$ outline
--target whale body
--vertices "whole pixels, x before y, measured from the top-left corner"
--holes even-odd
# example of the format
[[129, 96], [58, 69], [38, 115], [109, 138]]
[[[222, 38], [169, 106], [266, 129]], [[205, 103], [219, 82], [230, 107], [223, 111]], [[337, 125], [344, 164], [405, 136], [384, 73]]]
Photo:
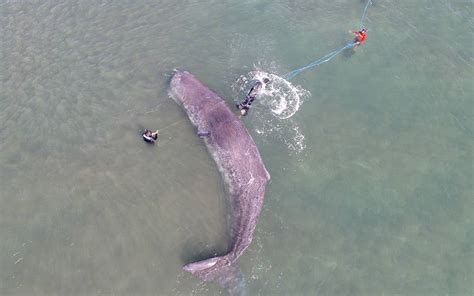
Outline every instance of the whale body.
[[231, 281], [236, 272], [236, 262], [250, 244], [263, 203], [266, 184], [271, 178], [264, 165], [258, 150], [253, 140], [241, 120], [231, 111], [222, 98], [203, 84], [187, 71], [175, 71], [170, 83], [170, 93], [173, 99], [184, 108], [191, 122], [196, 126], [198, 131], [204, 131], [208, 133], [204, 140], [226, 183], [230, 208], [232, 209], [231, 236], [232, 243], [228, 253], [222, 256], [215, 257], [185, 265], [183, 269], [204, 281], [213, 281], [223, 286]]

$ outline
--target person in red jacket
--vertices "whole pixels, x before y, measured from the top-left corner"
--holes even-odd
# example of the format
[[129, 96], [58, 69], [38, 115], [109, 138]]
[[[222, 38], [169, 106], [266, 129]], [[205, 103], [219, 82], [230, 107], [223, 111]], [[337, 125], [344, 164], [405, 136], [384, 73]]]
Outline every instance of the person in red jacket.
[[356, 36], [354, 40], [355, 46], [354, 45], [354, 50], [360, 45], [366, 41], [367, 37], [367, 31], [365, 28], [359, 31], [349, 31]]

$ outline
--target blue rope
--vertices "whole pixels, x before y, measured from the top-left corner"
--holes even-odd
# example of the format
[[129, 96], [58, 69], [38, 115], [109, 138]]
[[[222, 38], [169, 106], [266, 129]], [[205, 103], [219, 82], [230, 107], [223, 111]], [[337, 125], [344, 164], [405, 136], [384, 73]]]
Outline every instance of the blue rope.
[[[345, 50], [351, 48], [352, 48], [357, 44], [354, 42], [350, 42], [352, 43], [349, 43], [343, 47], [332, 52], [313, 62], [305, 66], [292, 71], [284, 75], [283, 76], [284, 79], [289, 80], [293, 79], [296, 76], [305, 70], [325, 63], [328, 62], [335, 57], [340, 53]], [[371, 0], [368, 0], [363, 12], [363, 14], [360, 21], [360, 26], [361, 30], [363, 28], [363, 24], [369, 4], [372, 4]]]
[[328, 62], [335, 57], [341, 52], [349, 48], [351, 48], [355, 46], [355, 42], [351, 42], [345, 46], [328, 54], [321, 58], [305, 66], [290, 72], [284, 75], [283, 78], [287, 80], [290, 80], [305, 70], [325, 63]]
[[362, 30], [364, 27], [364, 18], [365, 20], [367, 10], [370, 4], [372, 3], [371, 0], [368, 0], [364, 9], [363, 14], [360, 21], [360, 29]]

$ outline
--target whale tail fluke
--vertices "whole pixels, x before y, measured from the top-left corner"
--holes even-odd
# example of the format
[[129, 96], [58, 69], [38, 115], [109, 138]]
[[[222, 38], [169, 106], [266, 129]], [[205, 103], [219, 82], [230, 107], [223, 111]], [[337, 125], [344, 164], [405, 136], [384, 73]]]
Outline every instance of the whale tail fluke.
[[219, 277], [231, 270], [233, 265], [227, 254], [223, 256], [219, 256], [191, 263], [184, 266], [183, 269], [191, 273], [195, 276], [199, 278], [204, 281], [210, 282], [218, 280]]
[[[207, 276], [210, 271], [209, 269], [210, 269], [216, 265], [219, 260], [220, 257], [215, 257], [207, 259], [200, 261], [199, 261], [185, 265], [183, 268], [185, 270], [200, 278], [203, 276]], [[205, 280], [207, 279], [202, 279]]]
[[239, 267], [235, 261], [230, 260], [228, 255], [224, 255], [203, 260], [188, 264], [182, 268], [200, 279], [207, 282], [214, 282], [227, 289], [231, 295], [243, 295], [244, 293], [245, 283]]

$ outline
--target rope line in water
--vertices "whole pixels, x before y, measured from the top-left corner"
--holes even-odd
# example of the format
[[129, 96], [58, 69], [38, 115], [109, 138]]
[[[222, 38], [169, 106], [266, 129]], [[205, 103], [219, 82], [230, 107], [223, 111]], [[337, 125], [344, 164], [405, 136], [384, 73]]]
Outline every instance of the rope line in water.
[[164, 127], [159, 129], [158, 131], [161, 131], [171, 127], [177, 124], [182, 122], [186, 119], [188, 118], [183, 118], [181, 119], [176, 121]]
[[[340, 53], [345, 50], [351, 48], [352, 48], [357, 44], [354, 42], [352, 42], [339, 49], [333, 51], [319, 59], [305, 66], [292, 71], [284, 75], [283, 76], [284, 79], [289, 80], [293, 79], [296, 76], [302, 72], [308, 69], [328, 62], [335, 57]], [[366, 13], [370, 4], [372, 3], [371, 0], [368, 0], [365, 6], [360, 22], [360, 29], [363, 29], [364, 25], [364, 20], [366, 16]]]
[[341, 52], [356, 45], [353, 41], [343, 47], [334, 51], [315, 61], [305, 66], [290, 72], [284, 75], [283, 78], [287, 80], [290, 80], [305, 70], [325, 63], [328, 62], [335, 57]]
[[368, 0], [364, 9], [363, 14], [360, 21], [360, 29], [361, 31], [364, 27], [364, 20], [366, 16], [366, 13], [370, 4], [372, 3], [371, 0]]

